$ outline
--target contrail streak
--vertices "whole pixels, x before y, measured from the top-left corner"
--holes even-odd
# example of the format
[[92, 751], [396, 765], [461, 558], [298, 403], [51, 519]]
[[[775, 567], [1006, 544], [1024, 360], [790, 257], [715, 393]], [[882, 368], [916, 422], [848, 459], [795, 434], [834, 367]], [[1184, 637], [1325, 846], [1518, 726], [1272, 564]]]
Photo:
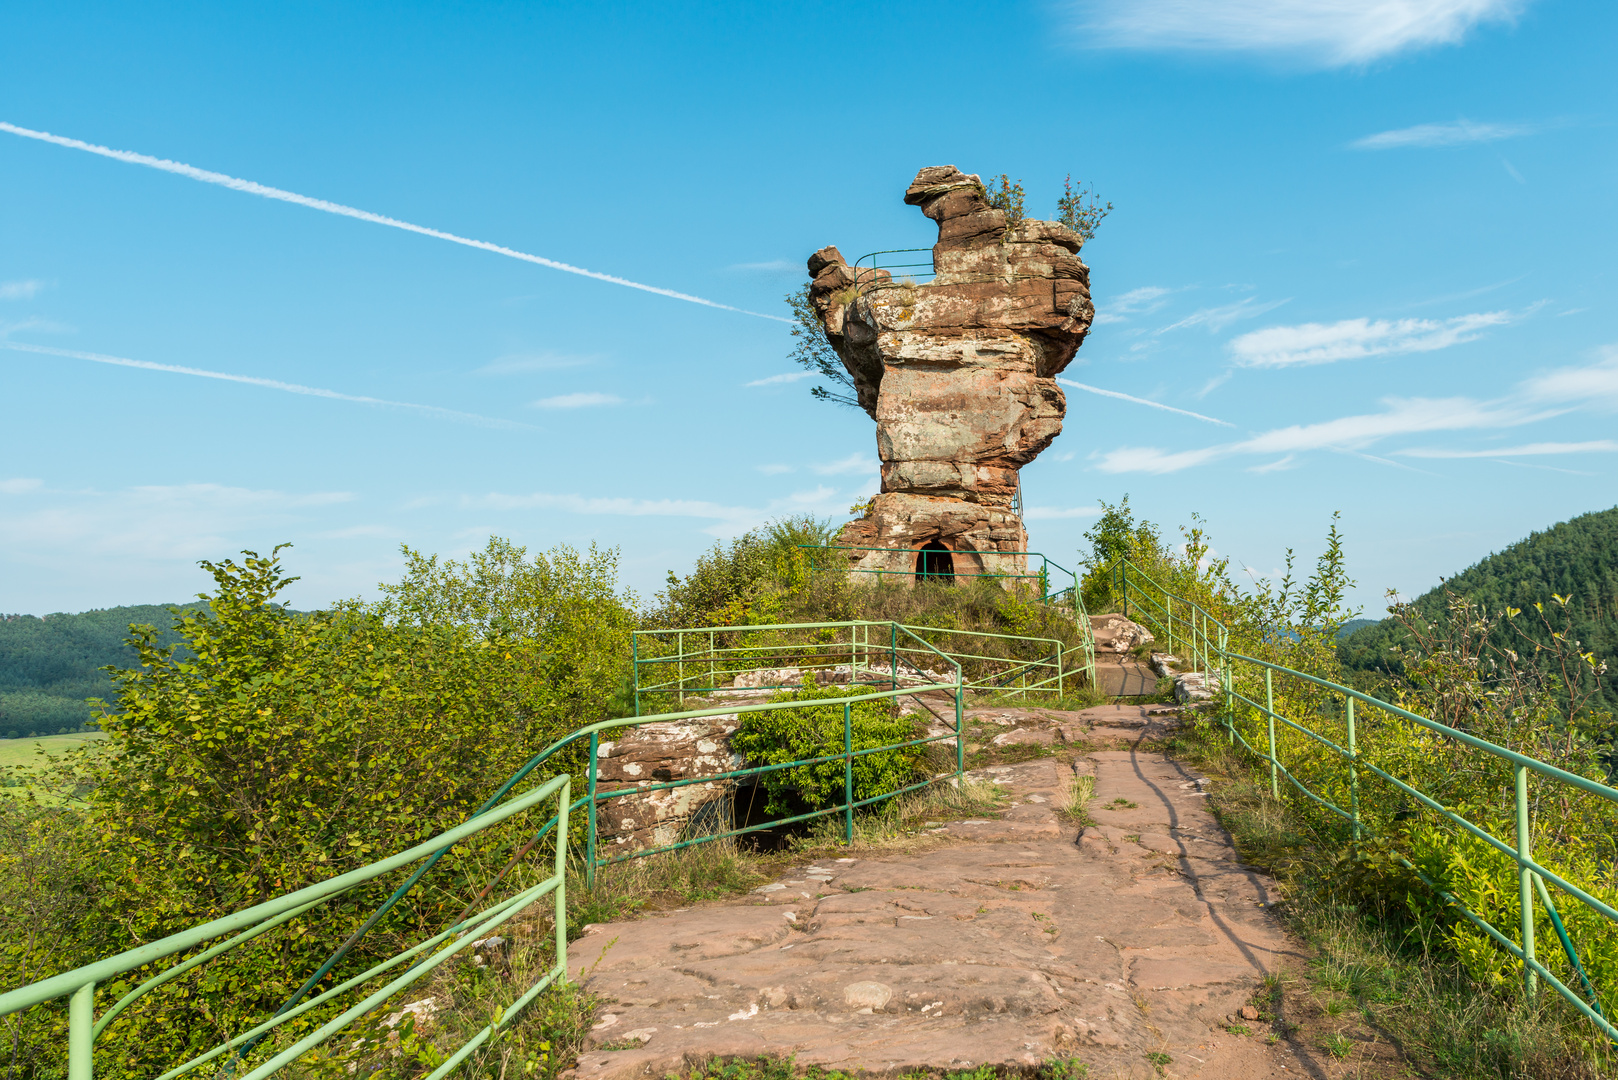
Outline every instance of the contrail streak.
[[402, 221], [367, 211], [267, 186], [181, 163], [124, 150], [119, 150], [0, 121], [0, 130], [24, 137], [90, 153], [127, 163], [145, 166], [238, 191], [439, 239], [562, 271], [696, 304], [785, 323], [793, 321], [784, 317], [755, 312], [672, 290], [640, 283], [620, 277], [590, 270], [490, 243]]
[[102, 354], [35, 345], [0, 341], [0, 347], [10, 350], [78, 359], [99, 363], [241, 383], [290, 393], [378, 406], [407, 409], [442, 418], [468, 422], [487, 427], [510, 428], [530, 428], [531, 425], [437, 407], [348, 394], [270, 379], [132, 359]]
[[1064, 378], [1058, 376], [1057, 381], [1064, 385], [1098, 395], [1127, 401], [1183, 415], [1214, 424], [1229, 427], [1235, 427], [1231, 423], [1194, 412], [1173, 407], [1157, 402], [1114, 391], [1094, 387]]

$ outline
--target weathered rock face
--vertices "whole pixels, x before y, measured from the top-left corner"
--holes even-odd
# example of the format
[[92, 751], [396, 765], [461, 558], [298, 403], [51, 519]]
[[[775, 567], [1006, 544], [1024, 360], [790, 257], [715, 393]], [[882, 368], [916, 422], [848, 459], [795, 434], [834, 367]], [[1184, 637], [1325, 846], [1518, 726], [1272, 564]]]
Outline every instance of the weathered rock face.
[[[730, 749], [729, 738], [739, 725], [735, 715], [724, 715], [677, 722], [653, 722], [627, 729], [617, 740], [601, 744], [598, 757], [598, 792], [640, 788], [669, 781], [719, 775], [742, 767], [741, 757]], [[727, 799], [734, 791], [734, 781], [721, 780], [608, 799], [599, 804], [598, 829], [603, 855], [677, 843], [710, 803], [715, 820], [698, 824], [704, 832], [731, 828]]]
[[1023, 572], [1023, 559], [994, 554], [1026, 550], [1026, 529], [1012, 508], [1020, 470], [1060, 434], [1066, 401], [1054, 378], [1070, 363], [1093, 319], [1086, 266], [1077, 256], [1082, 239], [1060, 223], [1027, 219], [1008, 229], [1004, 212], [991, 208], [979, 178], [946, 165], [922, 169], [904, 197], [940, 226], [933, 256], [936, 277], [928, 284], [896, 283], [887, 271], [854, 270], [833, 246], [810, 257], [811, 298], [829, 339], [854, 381], [861, 406], [875, 419], [883, 486], [867, 516], [845, 528], [842, 543], [893, 550], [865, 553], [858, 566], [904, 573], [916, 570], [914, 551], [935, 541], [952, 551], [955, 573]]

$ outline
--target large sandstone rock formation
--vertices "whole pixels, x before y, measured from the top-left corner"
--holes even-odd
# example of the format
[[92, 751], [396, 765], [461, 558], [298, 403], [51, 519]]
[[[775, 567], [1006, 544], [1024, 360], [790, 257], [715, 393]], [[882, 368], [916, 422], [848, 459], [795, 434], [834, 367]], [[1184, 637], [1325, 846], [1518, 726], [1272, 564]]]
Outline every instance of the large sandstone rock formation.
[[886, 549], [860, 554], [855, 566], [906, 574], [917, 570], [917, 549], [936, 544], [951, 551], [954, 573], [1022, 573], [1022, 557], [994, 553], [1026, 551], [1027, 533], [1013, 506], [1020, 467], [1033, 460], [1060, 433], [1067, 400], [1054, 378], [1070, 363], [1094, 315], [1079, 235], [1059, 223], [1027, 219], [1009, 228], [1004, 212], [991, 208], [979, 177], [945, 166], [922, 169], [904, 197], [940, 226], [931, 283], [896, 282], [887, 271], [851, 268], [835, 247], [822, 248], [808, 260], [812, 300], [830, 342], [852, 377], [861, 407], [875, 419], [883, 485], [868, 514], [844, 529], [842, 543]]

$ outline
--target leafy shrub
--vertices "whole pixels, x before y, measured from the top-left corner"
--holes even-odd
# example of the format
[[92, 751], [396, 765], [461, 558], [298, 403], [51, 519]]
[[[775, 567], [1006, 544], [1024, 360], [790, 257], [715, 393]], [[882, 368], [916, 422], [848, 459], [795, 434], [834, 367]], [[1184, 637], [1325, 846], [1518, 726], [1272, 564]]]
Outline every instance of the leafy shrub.
[[[844, 706], [824, 705], [746, 714], [730, 741], [733, 748], [745, 755], [750, 766], [772, 765], [843, 754], [845, 745]], [[821, 809], [843, 803], [845, 764], [839, 759], [761, 774], [759, 782], [768, 794], [767, 811], [785, 814]], [[913, 782], [921, 747], [909, 747], [866, 754], [852, 760], [854, 799], [861, 800], [896, 790]], [[852, 749], [857, 752], [905, 742], [916, 737], [911, 720], [893, 717], [891, 702], [885, 699], [851, 704]], [[811, 702], [850, 696], [848, 688], [816, 686], [810, 677], [802, 689], [777, 692], [770, 702]]]

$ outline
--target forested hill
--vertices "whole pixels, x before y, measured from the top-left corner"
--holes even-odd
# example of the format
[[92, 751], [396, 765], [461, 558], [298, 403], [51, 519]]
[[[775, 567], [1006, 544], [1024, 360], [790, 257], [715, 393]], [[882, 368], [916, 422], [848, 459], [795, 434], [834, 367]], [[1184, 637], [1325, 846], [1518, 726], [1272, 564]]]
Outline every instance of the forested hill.
[[[166, 631], [173, 621], [167, 605], [138, 605], [95, 610], [78, 614], [26, 615], [0, 615], [0, 738], [78, 730], [92, 717], [85, 700], [90, 697], [110, 698], [111, 682], [99, 668], [107, 665], [128, 666], [135, 662], [135, 652], [125, 643], [130, 623], [150, 624]], [[172, 634], [163, 635], [165, 645], [173, 642]]]
[[[1609, 672], [1605, 679], [1606, 708], [1618, 709], [1618, 583], [1618, 511], [1618, 507], [1581, 516], [1536, 533], [1469, 568], [1414, 600], [1414, 606], [1428, 619], [1444, 612], [1446, 591], [1468, 597], [1494, 611], [1507, 606], [1529, 610], [1535, 602], [1550, 606], [1553, 593], [1570, 598], [1574, 635], [1587, 650], [1608, 661]], [[1392, 672], [1387, 650], [1402, 640], [1403, 632], [1391, 618], [1363, 628], [1344, 639], [1338, 649], [1342, 661], [1351, 671]], [[1525, 628], [1540, 628], [1537, 618], [1519, 618], [1518, 623]]]

